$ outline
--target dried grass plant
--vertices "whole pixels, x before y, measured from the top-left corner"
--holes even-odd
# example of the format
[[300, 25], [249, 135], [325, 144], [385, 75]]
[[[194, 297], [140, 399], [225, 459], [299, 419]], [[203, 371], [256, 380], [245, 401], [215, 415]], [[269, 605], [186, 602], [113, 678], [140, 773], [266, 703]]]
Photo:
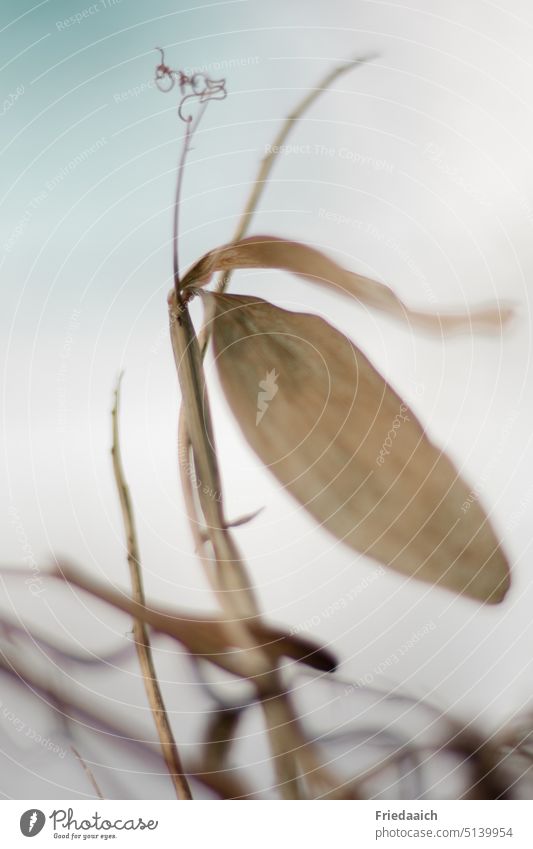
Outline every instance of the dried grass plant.
[[[220, 608], [219, 616], [193, 616], [173, 606], [162, 609], [146, 602], [133, 507], [121, 459], [118, 421], [120, 381], [116, 388], [112, 419], [113, 470], [122, 512], [131, 590], [130, 597], [97, 582], [63, 559], [48, 574], [48, 581], [66, 582], [132, 616], [133, 639], [159, 742], [159, 755], [127, 728], [117, 727], [51, 684], [45, 670], [38, 674], [14, 644], [26, 636], [4, 621], [0, 670], [42, 698], [69, 723], [84, 723], [117, 745], [139, 746], [147, 757], [163, 759], [178, 799], [192, 799], [192, 788], [202, 785], [221, 798], [254, 798], [255, 790], [234, 767], [231, 751], [244, 714], [261, 710], [275, 776], [275, 793], [282, 798], [355, 798], [409, 792], [422, 799], [430, 785], [428, 775], [443, 763], [456, 782], [455, 794], [470, 798], [505, 798], [529, 792], [532, 723], [526, 716], [490, 739], [470, 727], [464, 728], [437, 708], [400, 691], [358, 687], [357, 696], [369, 700], [377, 720], [367, 728], [348, 725], [312, 733], [299, 715], [293, 682], [287, 683], [281, 664], [289, 657], [304, 675], [321, 673], [332, 689], [350, 686], [335, 676], [336, 658], [308, 638], [279, 631], [266, 620], [232, 529], [254, 516], [227, 517], [203, 362], [208, 345], [212, 343], [221, 384], [244, 436], [264, 464], [319, 524], [348, 546], [397, 571], [487, 605], [502, 602], [511, 578], [504, 552], [479, 501], [463, 514], [460, 509], [470, 491], [448, 457], [429, 440], [420, 421], [361, 351], [322, 316], [285, 311], [260, 298], [228, 294], [232, 271], [244, 268], [279, 268], [392, 316], [426, 332], [499, 332], [513, 312], [507, 305], [483, 305], [470, 312], [427, 313], [408, 308], [389, 287], [344, 268], [313, 247], [265, 235], [247, 236], [279, 150], [302, 115], [340, 76], [368, 61], [360, 58], [332, 70], [288, 117], [261, 164], [232, 241], [210, 251], [182, 274], [179, 261], [180, 193], [192, 138], [210, 101], [226, 98], [225, 82], [197, 74], [190, 77], [167, 66], [162, 49], [155, 81], [164, 92], [181, 91], [177, 110], [186, 127], [178, 167], [173, 229], [173, 289], [168, 299], [170, 333], [182, 403], [177, 434], [180, 479], [194, 543]], [[150, 648], [160, 633], [172, 637], [186, 650], [214, 704], [197, 757], [184, 763], [177, 747]], [[209, 663], [248, 683], [249, 697], [230, 703], [211, 691], [202, 671]], [[341, 746], [354, 751], [373, 750], [347, 774], [336, 769], [334, 753]], [[103, 795], [100, 783], [86, 756], [72, 749], [96, 795]], [[197, 334], [188, 305], [196, 295], [204, 301], [205, 321]], [[80, 659], [40, 638], [55, 661], [76, 662]], [[419, 723], [416, 735], [401, 729], [406, 714]], [[19, 570], [3, 569], [4, 577], [22, 574]], [[206, 288], [218, 272], [216, 286]], [[378, 707], [388, 715], [378, 719]]]

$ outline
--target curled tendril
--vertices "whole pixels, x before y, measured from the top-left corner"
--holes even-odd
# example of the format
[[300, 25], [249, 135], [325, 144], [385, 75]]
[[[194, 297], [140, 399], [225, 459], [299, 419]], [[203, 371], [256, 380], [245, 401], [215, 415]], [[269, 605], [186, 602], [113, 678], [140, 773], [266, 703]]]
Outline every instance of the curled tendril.
[[227, 97], [226, 84], [226, 79], [214, 80], [210, 79], [206, 74], [198, 72], [189, 77], [183, 71], [173, 69], [165, 63], [164, 49], [157, 47], [162, 59], [155, 69], [155, 83], [159, 90], [166, 93], [172, 90], [177, 82], [182, 96], [178, 109], [178, 115], [183, 122], [190, 123], [194, 116], [185, 114], [184, 107], [188, 101], [195, 100], [202, 104], [212, 100], [222, 100]]

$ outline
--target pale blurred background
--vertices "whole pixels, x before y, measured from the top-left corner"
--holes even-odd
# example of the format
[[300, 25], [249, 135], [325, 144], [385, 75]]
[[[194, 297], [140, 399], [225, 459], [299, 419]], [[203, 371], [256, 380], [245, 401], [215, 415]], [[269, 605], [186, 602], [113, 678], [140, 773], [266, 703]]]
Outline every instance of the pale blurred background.
[[[244, 0], [197, 5], [176, 0], [83, 2], [4, 0], [0, 14], [2, 70], [0, 270], [2, 283], [2, 563], [47, 567], [53, 555], [66, 555], [94, 576], [128, 588], [123, 534], [110, 463], [110, 411], [115, 377], [124, 368], [122, 427], [125, 466], [134, 501], [148, 597], [192, 611], [215, 608], [194, 551], [177, 479], [176, 425], [179, 397], [166, 324], [166, 294], [171, 284], [171, 209], [176, 161], [183, 131], [174, 94], [162, 95], [151, 83], [160, 44], [173, 68], [208, 68], [212, 77], [227, 77], [228, 99], [209, 105], [187, 165], [182, 208], [181, 259], [185, 268], [206, 250], [230, 239], [261, 157], [290, 110], [329, 68], [353, 56], [377, 54], [375, 60], [342, 77], [297, 124], [289, 140], [299, 150], [281, 155], [250, 231], [306, 240], [337, 256], [345, 265], [388, 282], [409, 304], [428, 308], [497, 298], [515, 301], [519, 316], [503, 337], [430, 339], [281, 273], [238, 273], [231, 290], [260, 295], [288, 308], [320, 312], [355, 340], [419, 414], [432, 436], [453, 457], [490, 513], [512, 563], [514, 587], [503, 605], [489, 610], [387, 571], [348, 550], [313, 525], [246, 448], [208, 362], [209, 384], [230, 517], [264, 507], [256, 520], [236, 531], [265, 612], [278, 624], [308, 632], [338, 653], [344, 680], [370, 679], [381, 688], [397, 685], [491, 731], [532, 705], [531, 528], [533, 513], [530, 289], [533, 278], [533, 115], [533, 8], [523, 0], [379, 2]], [[129, 621], [79, 595], [47, 585], [39, 594], [10, 577], [2, 591], [2, 609], [8, 617], [82, 650], [111, 650], [123, 644]], [[69, 752], [62, 758], [33, 743], [1, 712], [2, 793], [17, 798], [66, 798], [93, 792]], [[71, 667], [69, 688], [113, 716], [123, 716], [153, 739], [151, 722], [134, 659], [127, 674]], [[186, 662], [177, 667], [168, 642], [156, 653], [177, 737], [187, 757], [192, 756], [205, 702]], [[171, 797], [167, 777], [143, 776], [144, 761], [114, 764], [104, 745], [87, 736], [85, 753], [108, 796]], [[19, 688], [3, 688], [2, 704], [27, 724], [69, 749], [60, 724]], [[243, 726], [243, 752], [262, 774], [261, 728]], [[385, 673], [375, 671], [418, 631], [425, 635]], [[322, 699], [320, 710], [335, 724], [337, 691]], [[86, 16], [67, 27], [64, 21], [86, 9]]]

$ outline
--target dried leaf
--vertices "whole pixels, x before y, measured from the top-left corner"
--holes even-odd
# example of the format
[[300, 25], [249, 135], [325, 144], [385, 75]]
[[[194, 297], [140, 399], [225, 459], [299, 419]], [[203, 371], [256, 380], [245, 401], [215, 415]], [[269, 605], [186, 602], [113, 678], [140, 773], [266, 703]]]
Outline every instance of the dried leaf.
[[215, 272], [249, 268], [273, 268], [282, 269], [355, 298], [361, 302], [397, 318], [401, 318], [427, 330], [456, 331], [464, 330], [493, 331], [499, 328], [512, 317], [513, 311], [510, 305], [496, 303], [480, 305], [470, 312], [454, 311], [431, 313], [412, 310], [401, 301], [389, 287], [372, 279], [347, 270], [319, 251], [306, 245], [269, 236], [254, 236], [217, 248], [205, 255], [188, 271], [182, 282], [183, 289], [205, 286]]
[[355, 550], [371, 556], [402, 573], [485, 602], [501, 602], [509, 585], [509, 569], [486, 515], [457, 472], [449, 458], [431, 443], [414, 414], [354, 344], [320, 317], [285, 311], [259, 298], [204, 293], [212, 314], [216, 364], [227, 399], [248, 442], [279, 481], [322, 525]]

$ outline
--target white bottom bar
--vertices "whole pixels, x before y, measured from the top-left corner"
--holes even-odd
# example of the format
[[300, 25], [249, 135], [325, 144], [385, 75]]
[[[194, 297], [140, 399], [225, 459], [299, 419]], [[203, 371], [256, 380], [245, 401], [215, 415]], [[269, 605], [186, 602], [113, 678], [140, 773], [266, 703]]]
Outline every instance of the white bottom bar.
[[118, 801], [35, 801], [31, 807], [28, 801], [0, 801], [2, 845], [8, 847], [28, 846], [28, 839], [36, 837], [35, 847], [69, 845], [183, 847], [194, 849], [212, 846], [221, 849], [285, 849], [295, 844], [310, 849], [319, 849], [336, 844], [356, 849], [402, 847], [417, 849], [448, 847], [455, 849], [480, 846], [522, 849], [533, 848], [533, 801], [494, 802], [490, 801], [383, 802], [363, 801], [329, 802], [286, 802], [278, 801], [221, 802], [211, 801], [186, 802], [132, 800]]

